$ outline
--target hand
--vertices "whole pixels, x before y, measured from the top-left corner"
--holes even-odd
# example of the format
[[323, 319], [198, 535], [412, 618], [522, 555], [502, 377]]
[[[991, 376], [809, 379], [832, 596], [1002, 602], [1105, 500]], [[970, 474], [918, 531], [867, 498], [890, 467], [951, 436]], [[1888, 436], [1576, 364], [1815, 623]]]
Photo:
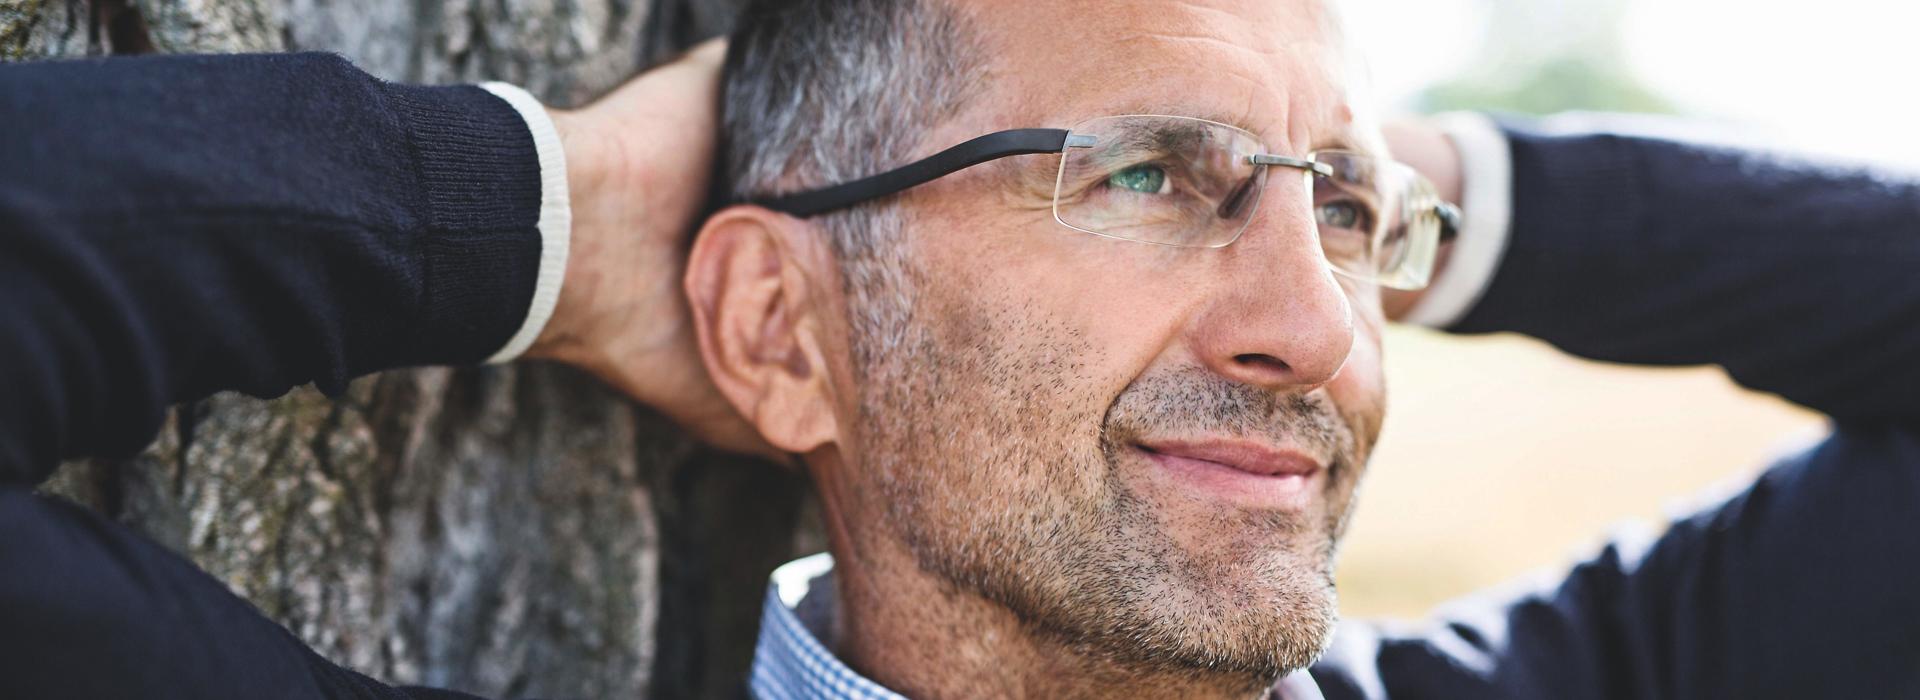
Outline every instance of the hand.
[[783, 460], [787, 457], [768, 446], [720, 394], [700, 361], [681, 282], [689, 239], [705, 199], [717, 142], [719, 77], [726, 46], [718, 39], [702, 45], [677, 61], [638, 76], [595, 103], [576, 111], [550, 110], [565, 151], [573, 228], [565, 280], [552, 319], [526, 355], [576, 364], [692, 431], [699, 439], [723, 449]]
[[[1435, 126], [1417, 118], [1405, 118], [1387, 122], [1383, 128], [1388, 147], [1395, 159], [1408, 165], [1432, 182], [1445, 202], [1461, 203], [1463, 177], [1459, 153], [1447, 136]], [[1423, 295], [1425, 290], [1407, 291], [1382, 288], [1382, 301], [1387, 317], [1394, 320], [1403, 319]], [[1432, 279], [1436, 283], [1446, 271], [1452, 244], [1447, 242], [1439, 250]]]

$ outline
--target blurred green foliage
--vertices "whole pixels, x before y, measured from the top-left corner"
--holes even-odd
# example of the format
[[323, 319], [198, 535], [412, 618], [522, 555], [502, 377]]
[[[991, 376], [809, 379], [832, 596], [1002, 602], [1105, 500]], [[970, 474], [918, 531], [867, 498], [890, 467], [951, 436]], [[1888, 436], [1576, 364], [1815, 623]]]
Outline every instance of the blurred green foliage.
[[1541, 115], [1573, 110], [1653, 113], [1673, 113], [1677, 110], [1669, 101], [1640, 84], [1614, 63], [1589, 56], [1565, 55], [1534, 66], [1521, 78], [1515, 81], [1461, 80], [1442, 84], [1428, 90], [1421, 96], [1422, 108], [1431, 112], [1467, 109]]
[[1547, 4], [1518, 0], [1487, 0], [1487, 31], [1476, 63], [1454, 80], [1431, 87], [1418, 98], [1419, 107], [1428, 112], [1471, 110], [1541, 115], [1567, 111], [1605, 111], [1673, 114], [1679, 108], [1643, 84], [1627, 68], [1620, 39], [1627, 4], [1619, 0], [1561, 0]]

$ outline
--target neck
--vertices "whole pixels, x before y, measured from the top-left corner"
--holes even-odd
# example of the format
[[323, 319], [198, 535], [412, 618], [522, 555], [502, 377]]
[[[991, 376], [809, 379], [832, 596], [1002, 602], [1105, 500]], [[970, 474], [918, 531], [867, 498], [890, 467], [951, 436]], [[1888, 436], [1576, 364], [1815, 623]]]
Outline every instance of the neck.
[[1259, 698], [1267, 692], [1269, 684], [1190, 673], [1150, 672], [1124, 667], [1089, 649], [1078, 649], [1024, 623], [1008, 609], [920, 570], [903, 546], [890, 542], [853, 551], [835, 542], [835, 582], [838, 597], [833, 637], [825, 642], [852, 668], [882, 685], [913, 698], [933, 700], [974, 697], [1106, 698], [1121, 695], [1140, 698]]

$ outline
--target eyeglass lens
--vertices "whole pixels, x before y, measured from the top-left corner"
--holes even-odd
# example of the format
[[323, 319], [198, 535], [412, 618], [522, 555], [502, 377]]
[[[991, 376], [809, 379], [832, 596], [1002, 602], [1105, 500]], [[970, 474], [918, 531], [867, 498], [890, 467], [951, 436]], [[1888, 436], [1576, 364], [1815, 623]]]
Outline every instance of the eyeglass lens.
[[[1249, 132], [1220, 123], [1185, 117], [1136, 115], [1095, 118], [1072, 128], [1074, 134], [1095, 137], [1091, 148], [1069, 148], [1063, 155], [1055, 191], [1054, 216], [1064, 226], [1102, 236], [1179, 247], [1220, 247], [1234, 242], [1251, 221], [1272, 167], [1251, 164], [1249, 156], [1264, 152], [1264, 145]], [[1274, 176], [1305, 185], [1309, 179], [1317, 230], [1330, 267], [1348, 276], [1393, 287], [1417, 288], [1426, 284], [1440, 227], [1432, 209], [1439, 201], [1426, 181], [1404, 165], [1355, 153], [1322, 150], [1311, 157], [1334, 170], [1330, 177], [1314, 177], [1309, 171], [1281, 168]], [[1286, 188], [1274, 196], [1301, 196], [1308, 188]]]

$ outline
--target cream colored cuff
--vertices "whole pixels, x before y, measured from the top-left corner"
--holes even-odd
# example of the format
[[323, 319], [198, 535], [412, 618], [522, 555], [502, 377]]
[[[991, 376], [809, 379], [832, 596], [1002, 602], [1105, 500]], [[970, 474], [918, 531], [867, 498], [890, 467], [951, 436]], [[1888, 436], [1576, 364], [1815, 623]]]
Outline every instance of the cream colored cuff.
[[1407, 323], [1436, 328], [1448, 328], [1463, 318], [1485, 294], [1504, 254], [1508, 240], [1512, 206], [1511, 156], [1505, 137], [1489, 117], [1475, 113], [1457, 112], [1438, 115], [1434, 121], [1458, 150], [1462, 168], [1463, 189], [1461, 207], [1464, 220], [1446, 269], [1404, 318]]
[[571, 229], [571, 215], [565, 154], [551, 117], [542, 104], [524, 89], [501, 82], [489, 82], [479, 86], [502, 99], [517, 111], [528, 126], [535, 146], [541, 174], [541, 205], [537, 226], [543, 241], [534, 294], [521, 327], [500, 350], [487, 359], [488, 364], [505, 363], [519, 357], [540, 335], [553, 313], [563, 282], [568, 260]]

